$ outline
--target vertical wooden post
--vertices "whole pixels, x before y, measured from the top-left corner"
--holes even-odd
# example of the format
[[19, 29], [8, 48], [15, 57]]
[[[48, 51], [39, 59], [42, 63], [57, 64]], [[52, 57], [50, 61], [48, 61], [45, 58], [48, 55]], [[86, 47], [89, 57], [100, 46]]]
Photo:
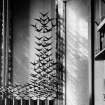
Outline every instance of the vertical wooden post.
[[21, 105], [22, 105], [22, 97], [21, 99]]
[[37, 105], [40, 105], [40, 102], [39, 101], [41, 100], [37, 99]]
[[67, 38], [66, 27], [67, 29], [66, 24], [66, 15], [67, 9], [66, 11], [67, 7], [66, 9], [67, 1], [67, 0], [62, 1], [64, 2], [64, 6], [65, 10], [64, 14], [65, 16], [64, 17], [65, 23], [64, 21], [65, 25], [64, 24], [65, 28], [65, 105], [66, 105], [66, 89], [67, 85], [66, 87], [67, 79], [66, 80], [67, 76], [67, 74], [66, 71], [67, 73], [66, 68], [66, 56], [67, 55], [66, 52], [67, 54], [66, 49], [67, 44], [66, 46], [67, 40]]
[[15, 105], [15, 101], [13, 96], [13, 105]]
[[92, 80], [91, 85], [92, 86], [91, 89], [91, 101], [90, 105], [95, 105], [95, 101], [94, 103], [95, 99], [95, 98], [94, 89], [95, 91], [94, 81], [95, 77], [94, 79], [95, 75], [94, 77], [94, 33], [95, 35], [94, 28], [94, 8], [95, 10], [94, 6], [95, 0], [91, 0], [91, 64], [92, 62], [91, 67], [91, 76]]
[[4, 101], [6, 102], [4, 102], [5, 104], [6, 105], [7, 105], [7, 100], [6, 97]]
[[31, 99], [29, 97], [29, 105], [31, 105]]

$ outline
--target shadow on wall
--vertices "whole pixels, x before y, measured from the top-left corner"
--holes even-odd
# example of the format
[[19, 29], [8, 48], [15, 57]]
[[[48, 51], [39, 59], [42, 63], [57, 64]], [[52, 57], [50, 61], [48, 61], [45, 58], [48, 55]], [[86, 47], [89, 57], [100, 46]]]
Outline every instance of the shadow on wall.
[[13, 0], [13, 11], [12, 9], [13, 13], [13, 42], [14, 40], [13, 45], [13, 64], [14, 78], [14, 82], [18, 82], [22, 83], [27, 82], [28, 75], [29, 69], [28, 65], [29, 59], [29, 30], [30, 22], [29, 24], [30, 10], [30, 0], [15, 0], [15, 1]]

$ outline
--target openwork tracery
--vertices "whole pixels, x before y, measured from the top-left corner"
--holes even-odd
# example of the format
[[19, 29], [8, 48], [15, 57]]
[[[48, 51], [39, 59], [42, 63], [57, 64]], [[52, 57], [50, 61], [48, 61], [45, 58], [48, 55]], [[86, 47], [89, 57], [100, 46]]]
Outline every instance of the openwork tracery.
[[[39, 33], [36, 35], [34, 35], [34, 40], [35, 44], [34, 49], [35, 47], [35, 57], [34, 61], [30, 62], [32, 69], [33, 72], [30, 74], [32, 78], [31, 78], [30, 82], [23, 84], [16, 84], [9, 80], [13, 80], [13, 72], [11, 72], [9, 66], [8, 69], [9, 73], [7, 79], [8, 79], [7, 84], [0, 86], [0, 101], [1, 101], [8, 104], [8, 105], [12, 105], [16, 100], [16, 103], [21, 103], [25, 101], [34, 100], [34, 101], [37, 100], [37, 99], [42, 101], [43, 100], [50, 99], [50, 101], [52, 104], [54, 99], [61, 100], [65, 99], [64, 98], [64, 91], [65, 79], [64, 75], [65, 71], [65, 64], [64, 59], [65, 61], [64, 55], [65, 51], [64, 32], [64, 19], [62, 18], [61, 17], [58, 12], [58, 5], [56, 5], [56, 15], [55, 17], [51, 17], [49, 16], [49, 12], [41, 13], [43, 12], [38, 13], [40, 14], [39, 18], [35, 18], [33, 19], [34, 21], [32, 25], [31, 23], [31, 28], [33, 29], [35, 33]], [[10, 52], [7, 52], [10, 57], [8, 60], [11, 59], [12, 61], [12, 50], [8, 51]], [[11, 64], [14, 63], [10, 61], [10, 67], [12, 68], [13, 65]], [[12, 46], [12, 37], [10, 37], [11, 44]], [[55, 33], [55, 37], [53, 36]], [[11, 75], [9, 75], [10, 72]], [[22, 101], [22, 102], [19, 101], [23, 100]]]

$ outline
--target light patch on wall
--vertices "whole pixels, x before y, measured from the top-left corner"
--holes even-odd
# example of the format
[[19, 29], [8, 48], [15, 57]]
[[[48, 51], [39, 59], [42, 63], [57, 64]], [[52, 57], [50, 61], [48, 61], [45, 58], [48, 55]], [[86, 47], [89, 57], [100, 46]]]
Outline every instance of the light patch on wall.
[[68, 27], [69, 25], [70, 29], [75, 36], [75, 33], [74, 33], [77, 29], [77, 17], [75, 13], [75, 11], [74, 11], [68, 7], [69, 12], [68, 10], [67, 12], [69, 19], [67, 17], [67, 25]]
[[88, 104], [89, 97], [88, 92], [89, 91], [88, 88], [88, 23], [85, 18], [86, 17], [80, 16], [82, 15], [78, 13], [82, 11], [78, 11], [82, 9], [79, 8], [82, 8], [82, 4], [81, 7], [74, 7], [78, 5], [75, 5], [76, 1], [75, 1], [72, 7], [72, 2], [68, 3], [67, 4], [67, 105], [83, 105]]
[[87, 24], [86, 20], [82, 19], [78, 19], [78, 24], [77, 22], [78, 26], [79, 31], [78, 31], [80, 35], [87, 39], [88, 39], [88, 22]]

